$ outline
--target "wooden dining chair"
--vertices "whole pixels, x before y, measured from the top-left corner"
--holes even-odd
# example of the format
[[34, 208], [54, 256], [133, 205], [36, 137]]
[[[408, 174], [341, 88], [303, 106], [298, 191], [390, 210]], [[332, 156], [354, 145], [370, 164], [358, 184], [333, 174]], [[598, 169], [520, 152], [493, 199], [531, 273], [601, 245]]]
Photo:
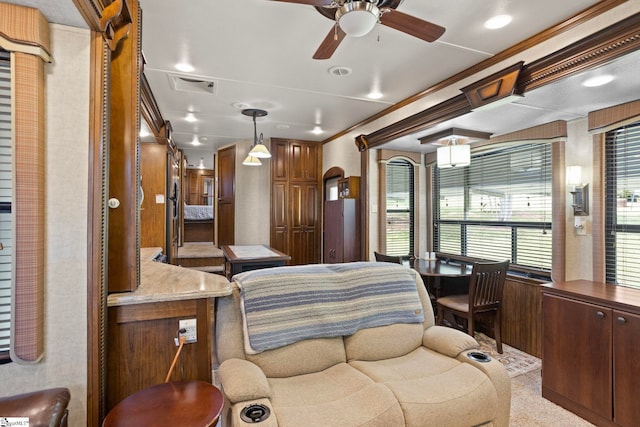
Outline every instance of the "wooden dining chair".
[[479, 313], [488, 313], [493, 316], [494, 332], [498, 352], [502, 353], [501, 327], [500, 329], [502, 295], [507, 271], [509, 266], [509, 261], [502, 262], [474, 262], [469, 284], [469, 294], [453, 295], [437, 298], [437, 310], [438, 324], [443, 326], [445, 313], [450, 312], [456, 317], [466, 319], [467, 332], [474, 337], [475, 319]]
[[377, 262], [386, 262], [393, 263], [402, 264], [402, 260], [401, 256], [395, 256], [383, 254], [378, 252], [374, 251], [375, 258]]

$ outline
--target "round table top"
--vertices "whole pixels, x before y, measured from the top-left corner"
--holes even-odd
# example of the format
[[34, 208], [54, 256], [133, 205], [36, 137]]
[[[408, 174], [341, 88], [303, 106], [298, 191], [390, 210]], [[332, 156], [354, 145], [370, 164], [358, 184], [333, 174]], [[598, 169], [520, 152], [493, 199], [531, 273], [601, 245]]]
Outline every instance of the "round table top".
[[184, 381], [163, 383], [141, 390], [129, 396], [115, 406], [107, 415], [103, 423], [103, 427], [126, 426], [152, 426], [156, 427], [181, 425], [188, 426], [211, 426], [216, 424], [223, 407], [223, 396], [219, 389], [213, 385], [202, 381]]
[[455, 263], [450, 263], [440, 259], [432, 260], [421, 258], [416, 258], [413, 263], [413, 267], [421, 276], [448, 277], [462, 277], [471, 275], [472, 269], [470, 265]]

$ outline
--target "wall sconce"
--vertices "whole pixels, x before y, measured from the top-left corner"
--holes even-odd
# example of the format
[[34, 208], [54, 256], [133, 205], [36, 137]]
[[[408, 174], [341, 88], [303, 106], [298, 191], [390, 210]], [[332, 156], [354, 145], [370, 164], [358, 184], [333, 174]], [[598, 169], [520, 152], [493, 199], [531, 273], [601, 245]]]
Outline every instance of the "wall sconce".
[[589, 197], [588, 184], [582, 184], [581, 170], [581, 166], [567, 166], [566, 177], [567, 183], [571, 188], [570, 192], [572, 195], [572, 205], [574, 213], [574, 216], [589, 216]]

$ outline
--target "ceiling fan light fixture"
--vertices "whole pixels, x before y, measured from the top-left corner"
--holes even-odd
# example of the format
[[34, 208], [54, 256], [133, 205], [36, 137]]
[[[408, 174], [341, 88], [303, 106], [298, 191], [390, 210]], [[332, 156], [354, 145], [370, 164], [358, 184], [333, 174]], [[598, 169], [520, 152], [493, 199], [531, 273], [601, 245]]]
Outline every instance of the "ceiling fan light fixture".
[[341, 29], [348, 35], [355, 37], [361, 37], [369, 33], [374, 28], [380, 17], [380, 10], [374, 3], [365, 1], [351, 1], [343, 4], [336, 12], [335, 17]]

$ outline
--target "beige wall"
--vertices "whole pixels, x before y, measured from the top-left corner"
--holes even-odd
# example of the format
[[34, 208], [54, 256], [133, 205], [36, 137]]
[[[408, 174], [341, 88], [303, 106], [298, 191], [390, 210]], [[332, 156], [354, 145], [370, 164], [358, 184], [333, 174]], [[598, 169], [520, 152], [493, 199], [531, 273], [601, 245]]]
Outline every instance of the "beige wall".
[[250, 149], [252, 141], [241, 141], [236, 143], [236, 173], [235, 214], [235, 244], [270, 244], [270, 159], [262, 159], [262, 166], [250, 167], [241, 164]]
[[[579, 217], [584, 225], [585, 235], [579, 235], [574, 227], [574, 221], [571, 194], [567, 191], [566, 208], [566, 280], [584, 279], [590, 281], [593, 277], [593, 248], [592, 215]], [[567, 129], [568, 136], [565, 146], [566, 166], [582, 166], [582, 183], [590, 183], [590, 199], [593, 195], [593, 181], [592, 177], [593, 149], [592, 137], [588, 133], [588, 123], [586, 118], [568, 123]]]
[[51, 25], [53, 63], [46, 65], [46, 188], [40, 190], [46, 192], [45, 321], [45, 356], [42, 362], [30, 365], [9, 364], [0, 366], [0, 395], [15, 394], [50, 387], [65, 386], [71, 389], [70, 426], [86, 425], [87, 359], [87, 316], [86, 312], [87, 290], [87, 221], [88, 179], [88, 129], [90, 36], [88, 31], [57, 25]]

